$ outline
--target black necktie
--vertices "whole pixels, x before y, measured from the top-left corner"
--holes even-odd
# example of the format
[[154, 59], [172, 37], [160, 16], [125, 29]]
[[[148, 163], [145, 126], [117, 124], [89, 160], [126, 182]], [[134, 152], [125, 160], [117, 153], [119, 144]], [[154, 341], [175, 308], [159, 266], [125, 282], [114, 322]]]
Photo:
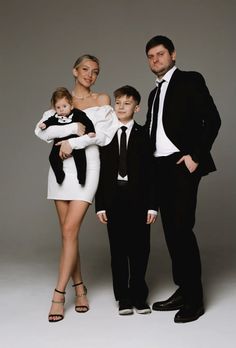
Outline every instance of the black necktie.
[[154, 98], [152, 110], [153, 110], [152, 115], [152, 120], [151, 137], [151, 144], [153, 152], [156, 150], [156, 139], [157, 123], [159, 104], [159, 99], [161, 87], [164, 81], [164, 80], [160, 82], [157, 87], [155, 96]]
[[120, 150], [119, 167], [119, 172], [120, 176], [125, 177], [127, 174], [127, 152], [126, 135], [126, 131], [127, 127], [123, 126], [121, 128], [122, 131], [120, 139]]

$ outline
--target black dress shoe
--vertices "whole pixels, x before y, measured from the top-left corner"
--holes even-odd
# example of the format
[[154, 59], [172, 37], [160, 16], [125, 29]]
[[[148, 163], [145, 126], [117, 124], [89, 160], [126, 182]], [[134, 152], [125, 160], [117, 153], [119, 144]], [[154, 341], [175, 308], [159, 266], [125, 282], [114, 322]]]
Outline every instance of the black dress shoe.
[[160, 311], [169, 311], [181, 309], [184, 305], [184, 302], [182, 294], [180, 288], [178, 288], [174, 294], [166, 300], [165, 301], [155, 302], [152, 307], [153, 310]]
[[201, 306], [195, 307], [189, 306], [185, 306], [179, 310], [176, 314], [174, 318], [174, 322], [179, 323], [183, 323], [190, 322], [196, 320], [202, 315], [204, 314], [204, 307], [202, 304]]

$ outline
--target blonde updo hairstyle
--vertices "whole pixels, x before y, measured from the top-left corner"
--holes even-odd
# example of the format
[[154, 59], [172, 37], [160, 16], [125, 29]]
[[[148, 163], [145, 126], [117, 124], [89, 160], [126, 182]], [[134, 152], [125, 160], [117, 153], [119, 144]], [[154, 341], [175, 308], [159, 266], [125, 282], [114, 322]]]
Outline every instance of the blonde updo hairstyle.
[[85, 55], [80, 56], [75, 62], [73, 66], [73, 69], [77, 69], [81, 63], [85, 60], [90, 60], [96, 63], [97, 63], [98, 67], [99, 70], [100, 68], [100, 63], [98, 58], [92, 55], [88, 54], [83, 54]]

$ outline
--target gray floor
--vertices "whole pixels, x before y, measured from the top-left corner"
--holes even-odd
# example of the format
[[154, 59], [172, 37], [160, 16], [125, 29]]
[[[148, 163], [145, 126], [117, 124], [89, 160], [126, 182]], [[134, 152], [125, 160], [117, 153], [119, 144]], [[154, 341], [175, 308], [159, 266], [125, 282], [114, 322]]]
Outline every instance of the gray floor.
[[[49, 348], [82, 347], [86, 348], [115, 347], [136, 348], [143, 347], [152, 348], [156, 347], [165, 348], [199, 348], [203, 347], [226, 348], [235, 347], [235, 315], [236, 303], [235, 290], [236, 286], [235, 261], [235, 253], [229, 248], [208, 248], [202, 250], [203, 278], [205, 286], [206, 308], [206, 314], [197, 321], [186, 324], [175, 324], [173, 320], [174, 312], [154, 312], [150, 315], [135, 315], [127, 317], [122, 317], [117, 314], [117, 308], [113, 298], [107, 244], [98, 250], [85, 247], [81, 256], [84, 261], [84, 277], [89, 290], [90, 310], [87, 314], [78, 314], [74, 311], [72, 287], [68, 287], [67, 291], [65, 319], [59, 323], [52, 324], [48, 323], [47, 318], [57, 266], [57, 250], [52, 250], [27, 248], [13, 251], [1, 252], [0, 263], [1, 295], [0, 299], [1, 307], [1, 347], [8, 347], [13, 348], [20, 347]], [[170, 295], [174, 289], [171, 279], [169, 260], [165, 250], [152, 249], [147, 277], [150, 288], [149, 303], [159, 299], [163, 299]]]

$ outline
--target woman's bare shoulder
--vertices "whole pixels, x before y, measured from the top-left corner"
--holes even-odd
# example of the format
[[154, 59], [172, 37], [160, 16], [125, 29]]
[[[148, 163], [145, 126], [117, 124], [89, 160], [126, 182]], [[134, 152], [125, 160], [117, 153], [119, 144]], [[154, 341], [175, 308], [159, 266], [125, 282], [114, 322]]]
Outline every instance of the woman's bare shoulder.
[[110, 96], [104, 93], [93, 93], [94, 96], [97, 101], [97, 104], [98, 106], [109, 105], [111, 104], [111, 101]]

